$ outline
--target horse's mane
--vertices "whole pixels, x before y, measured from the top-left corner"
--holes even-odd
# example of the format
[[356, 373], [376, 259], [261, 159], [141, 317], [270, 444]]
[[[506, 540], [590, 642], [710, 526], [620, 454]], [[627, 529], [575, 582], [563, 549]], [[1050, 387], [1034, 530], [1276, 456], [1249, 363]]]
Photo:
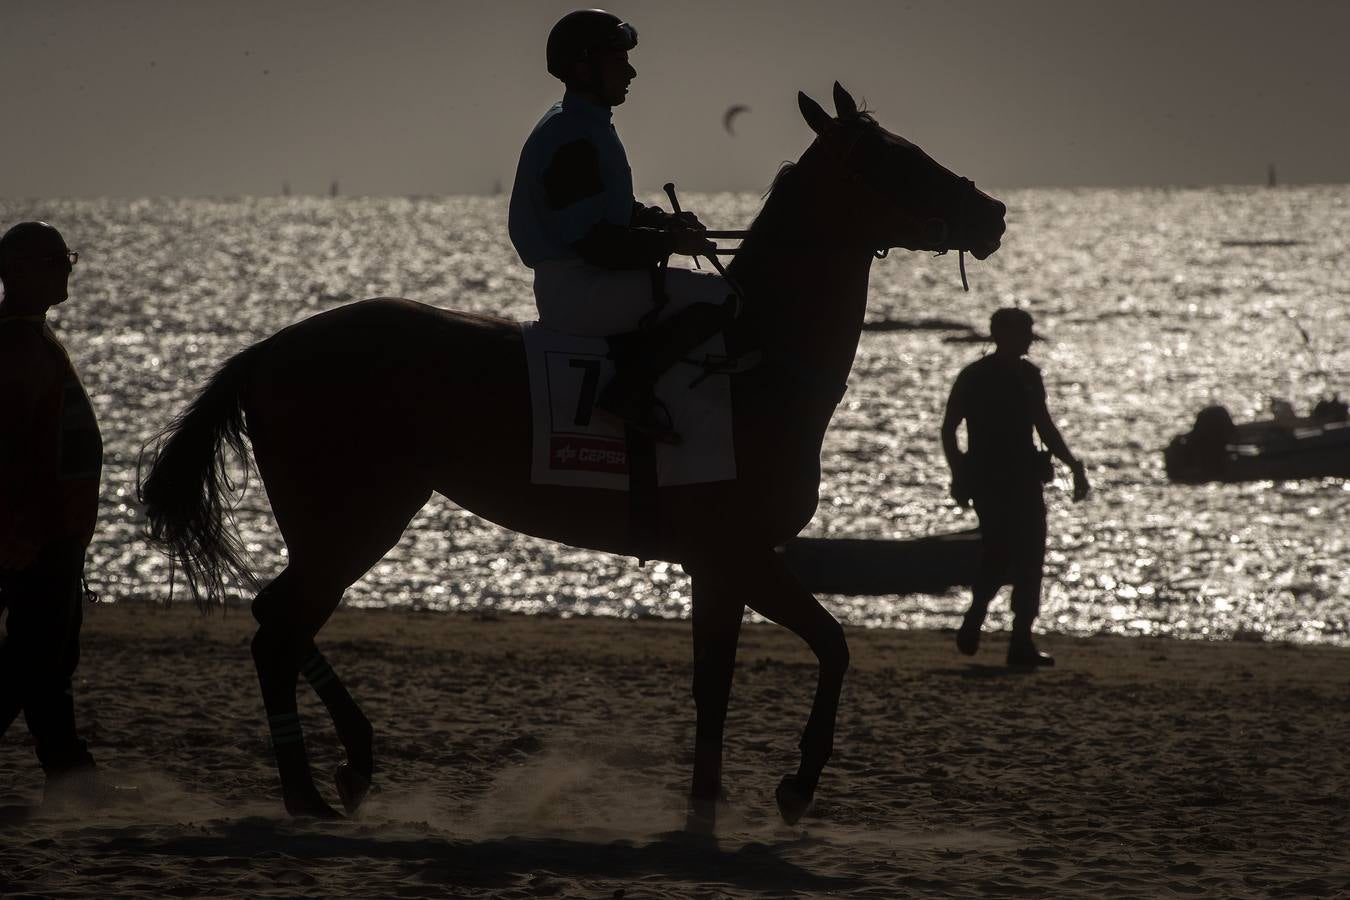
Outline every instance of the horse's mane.
[[[751, 229], [774, 210], [776, 205], [780, 205], [784, 198], [790, 196], [799, 183], [799, 179], [795, 177], [801, 163], [800, 159], [798, 162], [785, 161], [781, 164], [768, 188], [762, 196], [762, 207], [750, 225]], [[860, 105], [858, 112], [844, 119], [838, 120], [838, 127], [842, 128], [860, 124], [874, 128], [880, 127], [872, 113], [864, 105]], [[818, 145], [819, 137], [803, 153], [803, 159]]]
[[761, 200], [766, 204], [770, 197], [780, 185], [796, 168], [798, 163], [784, 160], [780, 165], [770, 185], [761, 196]]

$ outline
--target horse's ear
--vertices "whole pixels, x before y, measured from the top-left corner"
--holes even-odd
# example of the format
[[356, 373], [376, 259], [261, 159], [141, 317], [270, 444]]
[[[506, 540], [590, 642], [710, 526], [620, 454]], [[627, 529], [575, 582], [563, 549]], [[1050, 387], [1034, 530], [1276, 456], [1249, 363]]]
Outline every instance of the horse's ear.
[[836, 81], [833, 86], [833, 97], [837, 116], [842, 119], [858, 115], [858, 107], [853, 97]]
[[806, 122], [817, 135], [824, 135], [831, 129], [834, 123], [832, 119], [816, 101], [799, 91], [798, 98], [799, 108]]

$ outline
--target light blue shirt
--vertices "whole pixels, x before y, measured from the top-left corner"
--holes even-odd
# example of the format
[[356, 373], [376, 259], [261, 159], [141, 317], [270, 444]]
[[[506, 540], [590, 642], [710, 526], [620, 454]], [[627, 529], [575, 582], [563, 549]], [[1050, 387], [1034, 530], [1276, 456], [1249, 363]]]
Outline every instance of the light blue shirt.
[[634, 202], [631, 170], [622, 144], [612, 124], [612, 110], [568, 90], [561, 101], [553, 105], [533, 129], [521, 153], [509, 205], [509, 234], [522, 263], [532, 268], [543, 260], [579, 258], [572, 246], [602, 220], [624, 227], [630, 224]]

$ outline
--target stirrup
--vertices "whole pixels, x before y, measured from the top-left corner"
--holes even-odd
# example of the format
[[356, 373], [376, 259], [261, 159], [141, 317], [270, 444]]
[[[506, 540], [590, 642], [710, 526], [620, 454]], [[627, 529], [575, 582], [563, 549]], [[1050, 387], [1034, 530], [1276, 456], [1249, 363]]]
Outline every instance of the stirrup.
[[711, 375], [729, 374], [738, 374], [752, 370], [762, 362], [762, 352], [756, 348], [736, 356], [712, 354], [706, 354], [702, 360], [686, 360], [693, 365], [698, 366], [703, 370], [689, 383], [688, 388], [694, 388]]

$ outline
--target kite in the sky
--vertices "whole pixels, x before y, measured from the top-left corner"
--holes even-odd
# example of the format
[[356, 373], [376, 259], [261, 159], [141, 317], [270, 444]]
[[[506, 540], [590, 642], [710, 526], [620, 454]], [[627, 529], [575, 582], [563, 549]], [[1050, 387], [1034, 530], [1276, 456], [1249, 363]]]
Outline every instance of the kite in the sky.
[[723, 125], [728, 134], [735, 135], [733, 124], [735, 117], [750, 110], [748, 106], [738, 104], [730, 107], [725, 111], [723, 118]]

